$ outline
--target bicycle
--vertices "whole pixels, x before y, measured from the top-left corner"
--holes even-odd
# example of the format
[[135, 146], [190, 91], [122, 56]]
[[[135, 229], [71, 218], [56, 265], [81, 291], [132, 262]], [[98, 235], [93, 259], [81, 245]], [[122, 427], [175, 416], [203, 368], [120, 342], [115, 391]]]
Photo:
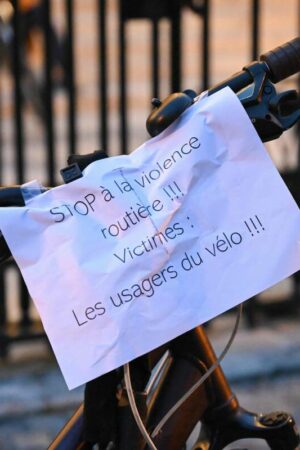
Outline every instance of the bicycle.
[[[94, 449], [142, 450], [149, 447], [164, 450], [182, 450], [195, 425], [200, 421], [202, 425], [201, 432], [192, 450], [220, 450], [234, 441], [248, 437], [264, 439], [272, 450], [295, 450], [300, 442], [300, 437], [293, 417], [285, 412], [274, 412], [263, 415], [250, 412], [242, 408], [230, 387], [203, 327], [199, 326], [150, 353], [131, 362], [134, 394], [139, 413], [152, 437], [153, 446], [140, 431], [135, 422], [136, 413], [132, 414], [133, 401], [129, 375], [129, 365], [125, 366], [125, 388], [122, 371], [114, 371], [86, 384], [85, 404], [80, 407], [50, 445], [48, 450]], [[277, 138], [300, 119], [300, 103], [296, 90], [277, 94], [274, 84], [300, 71], [300, 37], [289, 42], [261, 56], [260, 61], [255, 61], [236, 74], [208, 91], [209, 96], [228, 85], [237, 94], [263, 142]], [[147, 121], [147, 129], [152, 136], [159, 134], [193, 103], [195, 95], [191, 90], [172, 94], [163, 101], [154, 100], [154, 109]], [[87, 165], [106, 156], [102, 151], [86, 155], [72, 155], [62, 173], [65, 182], [69, 182], [78, 177]], [[0, 189], [0, 206], [22, 206], [24, 202], [20, 186]], [[0, 243], [0, 262], [4, 262], [11, 254], [2, 236]], [[233, 333], [225, 350], [226, 351], [237, 329], [239, 314]], [[180, 405], [174, 412], [174, 405], [183, 398]], [[193, 393], [187, 398], [186, 394], [191, 388]], [[100, 416], [105, 413], [106, 421]]]

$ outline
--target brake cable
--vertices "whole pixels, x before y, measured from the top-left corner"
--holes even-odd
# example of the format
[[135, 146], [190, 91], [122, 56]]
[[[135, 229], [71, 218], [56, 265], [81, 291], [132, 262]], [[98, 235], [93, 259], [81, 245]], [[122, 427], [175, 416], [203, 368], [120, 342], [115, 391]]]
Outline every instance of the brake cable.
[[159, 422], [153, 431], [150, 436], [147, 431], [138, 411], [131, 382], [129, 362], [124, 365], [124, 375], [125, 385], [127, 390], [129, 403], [138, 427], [146, 442], [151, 450], [158, 450], [151, 438], [155, 438], [159, 433], [164, 425], [170, 418], [182, 405], [207, 379], [220, 364], [228, 352], [232, 344], [237, 332], [242, 314], [242, 304], [240, 304], [238, 310], [234, 326], [228, 341], [220, 355], [213, 364], [201, 377], [176, 403]]

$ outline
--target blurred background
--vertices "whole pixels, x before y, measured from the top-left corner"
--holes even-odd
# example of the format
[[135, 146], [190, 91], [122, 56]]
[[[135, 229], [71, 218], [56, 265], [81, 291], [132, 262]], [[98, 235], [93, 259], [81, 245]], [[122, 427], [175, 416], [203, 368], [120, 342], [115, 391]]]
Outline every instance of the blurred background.
[[[190, 88], [200, 93], [238, 71], [261, 54], [299, 35], [300, 25], [300, 0], [84, 0], [0, 0], [0, 185], [20, 184], [36, 178], [46, 187], [63, 183], [58, 170], [66, 166], [68, 154], [89, 153], [97, 149], [106, 150], [109, 155], [129, 153], [148, 138], [145, 125], [153, 97], [163, 98], [170, 93]], [[9, 263], [0, 271], [0, 449], [44, 449], [82, 398], [82, 389], [68, 392], [43, 332], [42, 326], [17, 269], [13, 263]], [[299, 273], [286, 281], [246, 303], [241, 329], [231, 351], [224, 363], [224, 369], [245, 408], [265, 411], [283, 408], [294, 414], [300, 424], [300, 366]], [[300, 200], [299, 129], [295, 127], [266, 146], [296, 200]], [[218, 352], [222, 349], [233, 325], [233, 315], [229, 313], [208, 324], [207, 330]], [[278, 90], [299, 89], [299, 77], [295, 76], [278, 85]], [[259, 449], [258, 444], [249, 444], [248, 448]]]

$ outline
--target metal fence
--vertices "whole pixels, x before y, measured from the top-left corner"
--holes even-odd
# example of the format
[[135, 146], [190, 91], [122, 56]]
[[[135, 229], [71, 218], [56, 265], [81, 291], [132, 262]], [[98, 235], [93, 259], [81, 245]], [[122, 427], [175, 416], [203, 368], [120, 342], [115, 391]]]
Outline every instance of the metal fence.
[[[28, 9], [14, 0], [4, 13], [0, 6], [0, 16], [9, 16], [1, 21], [0, 40], [2, 80], [0, 86], [0, 106], [1, 110], [0, 135], [0, 184], [14, 183], [23, 184], [36, 171], [46, 185], [53, 186], [59, 183], [58, 170], [68, 154], [81, 153], [82, 139], [90, 118], [94, 121], [93, 140], [94, 148], [86, 148], [87, 153], [99, 147], [111, 153], [127, 153], [134, 133], [129, 129], [139, 113], [133, 113], [142, 91], [147, 91], [148, 105], [143, 105], [144, 111], [150, 110], [150, 97], [159, 97], [189, 86], [200, 92], [211, 85], [212, 74], [211, 59], [213, 0], [98, 0], [81, 3], [81, 13], [76, 13], [80, 3], [69, 0], [55, 1], [63, 24], [59, 34], [56, 28], [52, 2], [45, 0]], [[12, 270], [16, 272], [15, 267], [8, 263], [0, 272], [0, 354], [5, 355], [9, 344], [15, 340], [39, 338], [43, 335], [42, 328], [36, 324], [27, 290], [20, 276], [13, 283], [13, 294], [9, 285]], [[86, 52], [92, 47], [95, 72], [91, 103], [94, 117], [87, 114], [87, 119], [83, 120], [80, 89], [90, 89], [87, 85], [80, 87], [78, 81], [78, 64], [84, 65], [85, 55], [76, 49], [76, 42], [88, 35], [89, 23], [81, 26], [89, 7], [94, 18], [93, 29]], [[244, 20], [248, 23], [247, 52], [245, 63], [258, 56], [262, 30], [260, 21], [263, 2], [259, 0], [248, 0]], [[141, 73], [137, 84], [144, 82], [143, 63], [135, 65], [132, 61], [135, 52], [129, 30], [133, 22], [147, 28], [147, 65], [149, 69], [146, 82], [136, 89], [129, 80], [129, 73]], [[193, 55], [198, 54], [193, 76], [194, 86], [184, 85], [189, 78], [183, 73], [189, 45], [184, 37], [190, 19], [195, 25], [197, 37]], [[38, 70], [34, 70], [30, 55], [30, 34], [38, 29], [41, 46]], [[18, 314], [17, 320], [10, 321], [8, 303], [13, 295]], [[111, 41], [116, 51], [114, 69], [116, 78], [113, 87], [111, 80]], [[299, 2], [292, 2], [296, 18], [299, 13]], [[235, 2], [231, 2], [232, 15], [236, 14], [233, 8]], [[114, 23], [109, 17], [114, 9]], [[138, 30], [134, 41], [139, 41]], [[91, 70], [87, 64], [86, 71]]]

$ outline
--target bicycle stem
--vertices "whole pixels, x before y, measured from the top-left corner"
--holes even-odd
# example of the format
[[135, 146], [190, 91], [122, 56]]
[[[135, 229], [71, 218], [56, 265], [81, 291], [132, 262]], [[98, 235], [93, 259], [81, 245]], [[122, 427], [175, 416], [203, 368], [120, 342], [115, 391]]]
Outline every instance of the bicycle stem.
[[[179, 338], [176, 343], [177, 349], [183, 345], [186, 348], [193, 349], [193, 353], [208, 369], [217, 362], [217, 357], [212, 346], [203, 326], [199, 326]], [[210, 376], [209, 379], [213, 389], [214, 397], [214, 407], [218, 409], [221, 407], [225, 407], [232, 411], [238, 408], [239, 404], [237, 399], [231, 389], [223, 371], [219, 364]]]

